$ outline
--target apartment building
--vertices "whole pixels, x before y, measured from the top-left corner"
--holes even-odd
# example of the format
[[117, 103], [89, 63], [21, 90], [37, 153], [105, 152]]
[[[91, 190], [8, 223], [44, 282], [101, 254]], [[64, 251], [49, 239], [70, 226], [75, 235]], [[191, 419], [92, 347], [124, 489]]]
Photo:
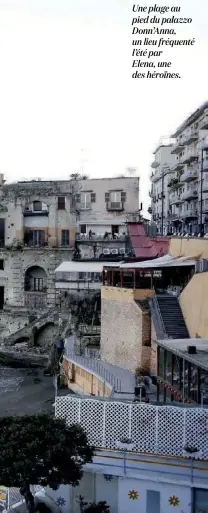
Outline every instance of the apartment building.
[[77, 219], [77, 227], [76, 242], [77, 252], [76, 254], [78, 259], [94, 259], [118, 257], [123, 257], [125, 253], [125, 246], [127, 231], [127, 220], [133, 215], [139, 213], [139, 178], [131, 177], [125, 177], [123, 178], [99, 179], [80, 180], [78, 186], [80, 191], [75, 194], [76, 207], [78, 212]]
[[[187, 118], [177, 129], [172, 136], [175, 141], [171, 151], [175, 159], [168, 178], [167, 190], [168, 204], [168, 210], [165, 205], [165, 198], [163, 198], [164, 204], [164, 217], [167, 218], [167, 223], [172, 234], [186, 234], [199, 235], [201, 225], [202, 233], [208, 233], [208, 139], [208, 102], [206, 102]], [[156, 179], [153, 174], [151, 179], [153, 188], [153, 184]], [[155, 206], [151, 207], [155, 215]], [[159, 203], [157, 208], [159, 209]]]
[[[139, 210], [139, 179], [131, 178], [125, 178], [86, 180], [48, 181], [36, 180], [6, 184], [1, 175], [0, 194], [0, 306], [1, 314], [0, 319], [2, 330], [5, 334], [9, 325], [13, 324], [14, 330], [22, 328], [28, 321], [29, 314], [36, 312], [43, 312], [60, 305], [61, 292], [55, 287], [55, 270], [62, 262], [72, 260], [78, 253], [78, 259], [87, 257], [95, 259], [95, 250], [99, 254], [105, 255], [105, 247], [109, 250], [106, 254], [106, 258], [113, 247], [117, 256], [125, 246], [125, 222], [127, 215]], [[15, 313], [18, 318], [18, 323], [13, 322]]]
[[152, 215], [152, 220], [156, 223], [157, 227], [157, 231], [159, 234], [166, 235], [170, 230], [170, 221], [169, 210], [170, 206], [169, 199], [169, 193], [168, 184], [170, 180], [174, 175], [173, 169], [176, 161], [176, 156], [172, 153], [173, 145], [171, 144], [160, 144], [153, 153], [154, 159], [151, 165], [153, 169], [150, 177], [151, 181], [151, 188], [150, 193], [151, 203], [151, 207], [149, 210]]
[[94, 291], [100, 288], [100, 280], [103, 264], [103, 262], [115, 262], [123, 259], [129, 252], [128, 221], [135, 217], [135, 221], [139, 215], [139, 178], [131, 177], [120, 178], [79, 180], [76, 185], [79, 190], [74, 194], [74, 200], [77, 218], [77, 230], [75, 238], [75, 250], [73, 256], [73, 262], [65, 262], [56, 269], [56, 288], [59, 290]]

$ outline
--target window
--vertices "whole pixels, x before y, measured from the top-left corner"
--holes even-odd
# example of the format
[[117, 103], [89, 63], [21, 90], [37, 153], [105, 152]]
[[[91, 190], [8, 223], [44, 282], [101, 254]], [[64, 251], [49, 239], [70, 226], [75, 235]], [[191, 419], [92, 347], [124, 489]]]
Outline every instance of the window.
[[33, 204], [33, 211], [42, 211], [42, 202], [38, 201], [34, 201]]
[[82, 192], [81, 195], [81, 209], [90, 209], [91, 207], [91, 193], [89, 192]]
[[4, 260], [2, 259], [0, 259], [0, 270], [4, 270]]
[[59, 197], [58, 198], [58, 210], [65, 210], [65, 197], [61, 196]]
[[80, 233], [85, 234], [86, 234], [87, 229], [86, 231], [86, 225], [84, 224], [82, 225], [80, 225]]
[[43, 291], [43, 278], [34, 278], [34, 291], [39, 292]]
[[110, 199], [111, 203], [116, 203], [121, 202], [121, 192], [111, 192], [110, 195]]
[[160, 492], [152, 490], [147, 490], [146, 499], [146, 513], [160, 513]]
[[3, 247], [5, 244], [5, 219], [0, 219], [0, 247]]
[[123, 205], [126, 200], [126, 193], [123, 191], [110, 191], [107, 193], [105, 193], [105, 201], [108, 205], [108, 208], [116, 210], [118, 209], [119, 210], [123, 209]]
[[70, 239], [69, 234], [69, 230], [62, 230], [62, 236], [61, 245], [64, 246], [69, 246], [69, 241]]
[[29, 246], [41, 246], [45, 244], [45, 231], [43, 230], [32, 230], [27, 232], [26, 232], [24, 236], [24, 243]]

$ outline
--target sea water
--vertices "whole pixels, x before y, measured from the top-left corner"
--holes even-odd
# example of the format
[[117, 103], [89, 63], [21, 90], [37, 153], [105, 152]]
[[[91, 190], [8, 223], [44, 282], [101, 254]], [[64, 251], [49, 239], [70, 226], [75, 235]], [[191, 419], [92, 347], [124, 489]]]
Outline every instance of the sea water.
[[0, 365], [0, 394], [2, 394], [6, 392], [10, 392], [18, 390], [20, 386], [20, 383], [24, 380], [25, 376], [25, 370], [21, 369], [8, 367]]

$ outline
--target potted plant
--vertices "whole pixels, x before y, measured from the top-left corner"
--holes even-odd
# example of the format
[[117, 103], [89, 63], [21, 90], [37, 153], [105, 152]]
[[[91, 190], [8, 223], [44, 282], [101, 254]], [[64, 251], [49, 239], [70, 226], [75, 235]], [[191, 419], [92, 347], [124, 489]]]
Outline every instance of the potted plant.
[[118, 449], [125, 451], [132, 451], [134, 448], [134, 443], [133, 445], [132, 440], [126, 437], [125, 437], [115, 443]]

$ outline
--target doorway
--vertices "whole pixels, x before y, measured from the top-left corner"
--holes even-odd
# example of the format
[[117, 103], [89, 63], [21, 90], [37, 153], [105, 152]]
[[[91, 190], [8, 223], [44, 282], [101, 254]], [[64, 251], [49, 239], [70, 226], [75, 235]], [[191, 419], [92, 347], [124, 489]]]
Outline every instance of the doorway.
[[112, 225], [111, 227], [111, 231], [113, 239], [117, 237], [118, 237], [119, 233], [119, 226], [117, 225]]

